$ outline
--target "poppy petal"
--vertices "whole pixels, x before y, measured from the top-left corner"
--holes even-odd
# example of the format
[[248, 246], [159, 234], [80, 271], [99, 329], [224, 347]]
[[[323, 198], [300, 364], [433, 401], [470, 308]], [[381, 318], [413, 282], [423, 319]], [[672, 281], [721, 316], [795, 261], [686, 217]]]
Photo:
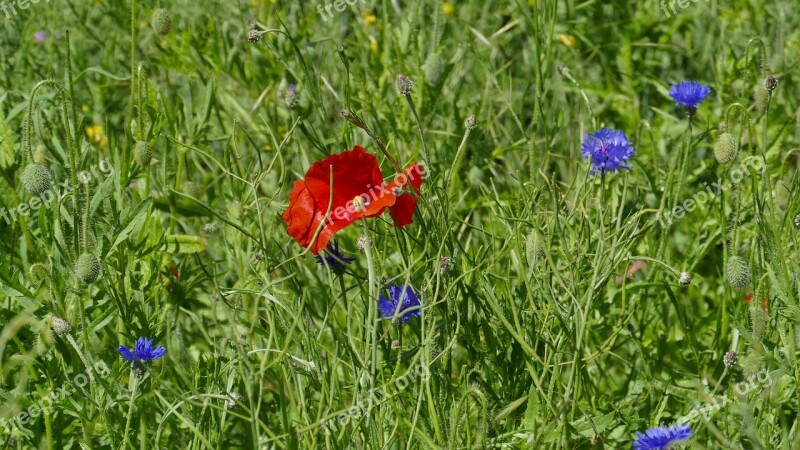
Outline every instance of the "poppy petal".
[[[393, 206], [389, 208], [391, 217], [393, 218], [396, 227], [402, 227], [413, 223], [413, 216], [418, 199], [414, 196], [410, 194], [403, 194], [398, 197]], [[390, 185], [391, 189], [398, 188], [403, 188], [409, 183], [413, 186], [415, 194], [419, 195], [423, 179], [422, 177], [424, 173], [423, 168], [418, 162], [407, 168], [402, 177], [398, 176]]]

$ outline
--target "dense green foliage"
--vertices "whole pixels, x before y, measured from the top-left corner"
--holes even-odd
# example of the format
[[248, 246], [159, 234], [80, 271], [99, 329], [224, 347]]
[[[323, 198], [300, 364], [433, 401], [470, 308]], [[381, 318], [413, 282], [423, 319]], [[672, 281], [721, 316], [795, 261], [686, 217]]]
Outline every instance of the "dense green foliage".
[[[61, 1], [0, 0], [0, 393], [0, 449], [174, 448], [178, 449], [631, 448], [636, 433], [660, 424], [689, 423], [694, 434], [685, 445], [699, 449], [798, 449], [800, 396], [799, 119], [800, 18], [795, 0], [672, 3], [645, 2], [370, 0], [319, 2], [279, 0]], [[402, 167], [425, 161], [427, 170], [413, 224], [397, 229], [388, 214], [357, 222], [335, 235], [343, 255], [356, 259], [342, 271], [330, 270], [288, 236], [281, 214], [289, 204], [289, 193], [313, 162], [358, 145], [378, 158], [384, 177]], [[586, 134], [606, 126], [624, 132], [637, 148], [629, 170], [594, 176], [580, 150]], [[423, 314], [403, 324], [378, 317], [378, 298], [391, 284], [409, 284], [420, 294]], [[672, 83], [694, 79], [713, 89], [690, 121], [667, 95]], [[131, 365], [116, 349], [150, 337], [167, 352], [158, 360]]]

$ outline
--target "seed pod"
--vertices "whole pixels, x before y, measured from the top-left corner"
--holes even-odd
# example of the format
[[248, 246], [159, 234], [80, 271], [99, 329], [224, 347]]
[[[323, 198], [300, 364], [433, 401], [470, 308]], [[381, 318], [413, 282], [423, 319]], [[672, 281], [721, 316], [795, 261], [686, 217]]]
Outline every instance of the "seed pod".
[[768, 103], [769, 99], [769, 93], [763, 85], [764, 84], [757, 84], [754, 94], [756, 108], [758, 112], [762, 115], [766, 113]]
[[39, 195], [50, 189], [52, 181], [52, 178], [50, 173], [46, 166], [36, 163], [32, 163], [27, 165], [22, 174], [21, 180], [24, 188], [27, 192], [33, 195]]
[[96, 281], [100, 275], [101, 265], [99, 258], [95, 255], [91, 253], [82, 253], [79, 257], [75, 265], [75, 273], [78, 278], [86, 284], [90, 284]]
[[142, 166], [146, 167], [150, 164], [152, 157], [152, 150], [148, 144], [144, 141], [137, 141], [134, 150], [134, 158], [137, 163]]
[[728, 261], [726, 269], [727, 279], [733, 288], [740, 291], [745, 289], [750, 284], [750, 279], [749, 268], [745, 259], [739, 256], [732, 256]]
[[437, 53], [430, 53], [422, 67], [427, 81], [432, 85], [436, 85], [439, 81], [443, 73], [446, 66], [446, 61]]
[[172, 18], [171, 14], [168, 10], [161, 8], [157, 8], [153, 13], [152, 25], [156, 33], [162, 36], [166, 35], [170, 32], [172, 24]]
[[53, 332], [57, 335], [61, 337], [68, 335], [71, 331], [71, 327], [69, 323], [63, 319], [57, 316], [52, 316], [51, 321], [51, 325]]
[[737, 154], [737, 145], [736, 140], [732, 134], [728, 133], [722, 133], [720, 136], [715, 145], [714, 152], [715, 157], [719, 163], [724, 165], [728, 164], [734, 160]]

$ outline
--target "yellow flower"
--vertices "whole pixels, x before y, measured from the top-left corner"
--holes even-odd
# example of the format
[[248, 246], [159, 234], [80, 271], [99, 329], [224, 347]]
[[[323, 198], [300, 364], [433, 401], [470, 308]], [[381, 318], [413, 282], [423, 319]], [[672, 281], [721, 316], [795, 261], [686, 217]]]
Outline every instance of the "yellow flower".
[[558, 36], [557, 34], [557, 39], [564, 45], [570, 48], [574, 47], [576, 43], [576, 38], [570, 35], [560, 34]]
[[82, 105], [82, 109], [81, 107], [82, 112], [87, 113], [88, 113], [90, 109], [89, 109], [88, 105]]
[[379, 52], [378, 51], [378, 45], [374, 38], [371, 38], [370, 46], [370, 50], [375, 53]]
[[362, 14], [363, 20], [364, 18], [364, 23], [365, 27], [368, 27], [376, 22], [377, 19], [375, 15], [370, 11], [364, 11]]
[[455, 7], [451, 4], [447, 2], [443, 2], [442, 9], [444, 14], [449, 17], [453, 15], [455, 11]]
[[104, 128], [100, 125], [93, 125], [86, 128], [86, 134], [90, 141], [91, 142], [97, 145], [102, 149], [106, 148], [108, 144], [108, 140], [104, 133]]

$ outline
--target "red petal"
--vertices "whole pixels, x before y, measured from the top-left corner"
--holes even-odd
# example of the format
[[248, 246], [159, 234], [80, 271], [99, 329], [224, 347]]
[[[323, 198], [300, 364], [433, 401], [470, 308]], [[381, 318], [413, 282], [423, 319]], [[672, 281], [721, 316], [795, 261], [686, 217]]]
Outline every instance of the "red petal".
[[[324, 248], [335, 233], [362, 217], [371, 217], [380, 213], [388, 206], [394, 203], [394, 198], [378, 198], [378, 202], [368, 201], [368, 208], [360, 213], [354, 212], [353, 199], [358, 196], [366, 197], [371, 200], [371, 192], [379, 191], [383, 181], [377, 161], [373, 155], [366, 153], [362, 147], [356, 146], [353, 150], [330, 156], [324, 160], [313, 164], [307, 172], [304, 180], [295, 182], [289, 198], [289, 206], [282, 216], [290, 236], [294, 237], [301, 246], [308, 247], [323, 220], [330, 204], [330, 214], [311, 250], [316, 255]], [[333, 176], [333, 198], [331, 202], [331, 167]]]
[[[414, 196], [410, 194], [401, 194], [390, 209], [390, 214], [398, 228], [413, 223], [413, 216], [418, 199]], [[415, 163], [404, 172], [403, 176], [397, 176], [389, 186], [391, 190], [397, 187], [403, 188], [408, 184], [414, 187], [414, 192], [419, 196], [424, 174], [423, 167], [419, 163]]]

